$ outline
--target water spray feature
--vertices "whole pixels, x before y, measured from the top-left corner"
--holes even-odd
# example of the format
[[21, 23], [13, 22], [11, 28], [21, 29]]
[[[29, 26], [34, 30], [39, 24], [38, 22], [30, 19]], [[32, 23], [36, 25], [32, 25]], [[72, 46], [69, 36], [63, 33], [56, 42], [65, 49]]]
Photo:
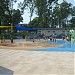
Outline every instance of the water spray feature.
[[70, 39], [70, 41], [75, 43], [75, 39], [74, 30], [70, 30], [69, 32], [71, 41]]

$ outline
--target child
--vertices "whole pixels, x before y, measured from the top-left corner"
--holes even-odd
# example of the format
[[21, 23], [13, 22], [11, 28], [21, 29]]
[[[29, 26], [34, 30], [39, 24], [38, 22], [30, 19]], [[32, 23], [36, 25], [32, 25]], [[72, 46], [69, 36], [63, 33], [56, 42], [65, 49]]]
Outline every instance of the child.
[[50, 35], [50, 41], [52, 41], [52, 37]]
[[66, 40], [69, 41], [68, 35], [67, 37], [66, 35]]

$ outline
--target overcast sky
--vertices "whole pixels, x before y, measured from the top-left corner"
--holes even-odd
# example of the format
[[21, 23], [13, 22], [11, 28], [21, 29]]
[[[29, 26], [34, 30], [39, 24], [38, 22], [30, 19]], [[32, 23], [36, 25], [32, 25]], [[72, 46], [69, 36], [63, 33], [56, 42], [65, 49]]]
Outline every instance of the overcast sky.
[[[25, 10], [24, 13], [24, 15], [22, 15], [24, 20], [23, 19], [23, 23], [27, 23], [25, 24], [29, 23], [30, 19], [29, 15], [30, 16], [29, 10]], [[24, 0], [18, 0], [18, 2], [14, 4], [13, 8], [17, 9], [18, 5], [19, 2]], [[75, 4], [75, 0], [65, 0], [68, 2], [73, 4], [74, 6]], [[34, 12], [32, 19], [36, 17], [37, 16]], [[60, 3], [64, 0], [59, 0], [59, 4]]]

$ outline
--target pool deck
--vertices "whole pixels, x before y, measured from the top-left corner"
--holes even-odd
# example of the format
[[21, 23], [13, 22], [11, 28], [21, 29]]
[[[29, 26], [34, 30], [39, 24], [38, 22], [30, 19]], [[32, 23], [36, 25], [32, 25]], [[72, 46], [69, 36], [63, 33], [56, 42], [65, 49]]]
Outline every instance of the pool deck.
[[75, 65], [74, 66], [75, 58], [75, 52], [51, 52], [37, 51], [39, 52], [35, 51], [31, 51], [19, 50], [10, 50], [0, 49], [0, 66], [4, 67], [11, 70], [12, 72], [13, 70], [13, 74], [6, 74], [5, 72], [4, 70], [3, 73], [5, 73], [5, 74], [0, 74], [1, 75], [75, 75], [74, 72], [75, 74], [74, 70], [75, 71], [74, 69]]

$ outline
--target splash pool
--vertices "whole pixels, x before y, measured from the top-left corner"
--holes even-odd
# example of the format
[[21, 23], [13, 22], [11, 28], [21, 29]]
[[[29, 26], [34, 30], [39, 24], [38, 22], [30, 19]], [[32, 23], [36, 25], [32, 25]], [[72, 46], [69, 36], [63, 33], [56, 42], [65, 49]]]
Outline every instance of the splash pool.
[[[65, 52], [63, 51], [68, 52], [75, 52], [75, 44], [67, 41], [65, 39], [64, 41], [60, 39], [58, 39], [55, 44], [62, 44], [62, 46], [60, 47], [50, 48], [46, 48], [35, 50], [36, 51], [58, 51], [56, 52], [60, 51]], [[48, 44], [52, 44], [52, 43], [49, 39], [46, 43]]]

